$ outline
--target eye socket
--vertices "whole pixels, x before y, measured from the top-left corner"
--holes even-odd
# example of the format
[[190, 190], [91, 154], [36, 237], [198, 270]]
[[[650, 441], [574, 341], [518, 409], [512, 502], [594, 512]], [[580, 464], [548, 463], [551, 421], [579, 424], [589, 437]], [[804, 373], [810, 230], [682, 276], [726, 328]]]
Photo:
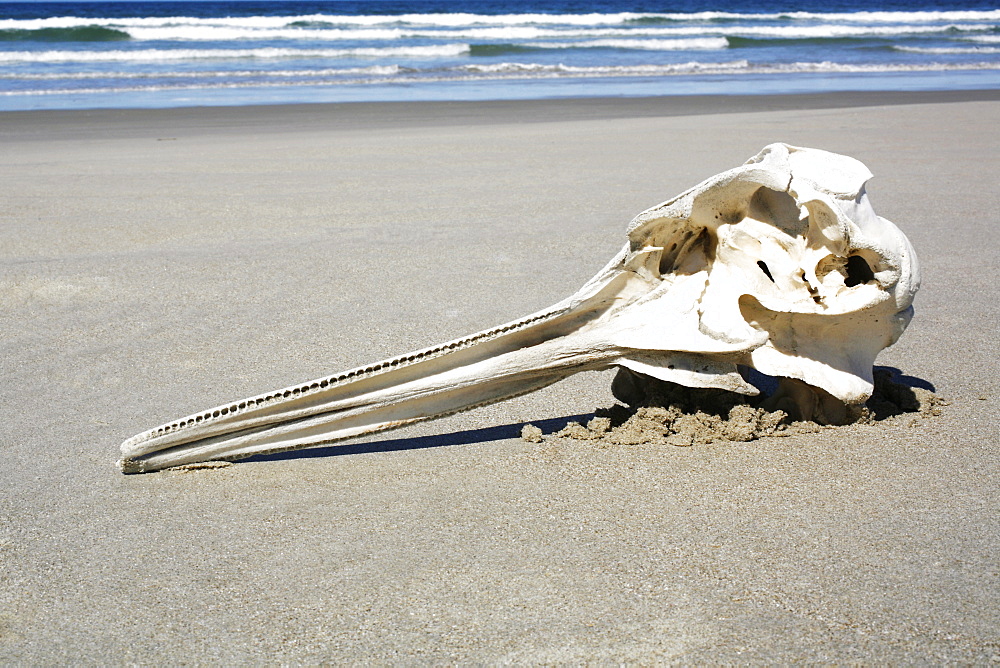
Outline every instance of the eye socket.
[[767, 277], [773, 284], [775, 282], [773, 277], [768, 267], [764, 261], [761, 260], [757, 262], [757, 265]]
[[865, 259], [859, 255], [853, 255], [848, 257], [845, 268], [846, 274], [844, 284], [848, 287], [852, 287], [866, 283], [874, 279], [874, 273]]
[[809, 222], [808, 217], [804, 217], [795, 198], [786, 192], [777, 191], [766, 187], [760, 187], [753, 195], [750, 200], [748, 209], [748, 216], [758, 221], [770, 224], [792, 237], [806, 236], [809, 228]]

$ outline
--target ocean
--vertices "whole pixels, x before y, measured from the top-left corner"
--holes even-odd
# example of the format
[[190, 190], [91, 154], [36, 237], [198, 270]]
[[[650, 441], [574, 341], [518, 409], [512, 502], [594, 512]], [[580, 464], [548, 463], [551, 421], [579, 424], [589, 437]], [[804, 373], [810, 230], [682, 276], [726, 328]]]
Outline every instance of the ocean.
[[1000, 8], [981, 2], [818, 0], [784, 2], [724, 0], [465, 0], [321, 0], [317, 1], [191, 0], [179, 2], [0, 2], [0, 110], [154, 107], [356, 101], [528, 99], [565, 97], [788, 93], [863, 90], [940, 90], [1000, 88]]

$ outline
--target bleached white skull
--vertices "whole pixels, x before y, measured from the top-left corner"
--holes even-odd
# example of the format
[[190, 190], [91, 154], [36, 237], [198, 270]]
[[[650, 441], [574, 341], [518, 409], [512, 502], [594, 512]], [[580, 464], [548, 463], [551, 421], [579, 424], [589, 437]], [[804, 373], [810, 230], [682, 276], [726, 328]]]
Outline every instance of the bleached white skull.
[[895, 342], [912, 317], [912, 300], [920, 282], [916, 257], [907, 239], [892, 223], [875, 215], [864, 190], [871, 173], [854, 158], [774, 143], [740, 167], [715, 176], [675, 198], [639, 214], [628, 228], [628, 243], [608, 265], [574, 295], [548, 309], [496, 328], [390, 360], [217, 407], [140, 434], [123, 443], [120, 465], [124, 472], [140, 472], [213, 459], [230, 459], [333, 442], [452, 413], [533, 391], [579, 371], [617, 367], [625, 369], [625, 381], [657, 379], [692, 387], [710, 387], [757, 395], [758, 390], [741, 376], [740, 366], [785, 379], [784, 387], [798, 405], [859, 404], [872, 394], [872, 366], [879, 351]]

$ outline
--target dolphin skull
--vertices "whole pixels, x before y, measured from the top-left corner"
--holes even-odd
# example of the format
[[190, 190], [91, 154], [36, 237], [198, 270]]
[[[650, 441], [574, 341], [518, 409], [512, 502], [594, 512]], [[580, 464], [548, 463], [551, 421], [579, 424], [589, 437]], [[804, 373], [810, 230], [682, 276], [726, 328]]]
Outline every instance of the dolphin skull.
[[628, 242], [618, 255], [577, 293], [547, 309], [502, 326], [388, 360], [206, 410], [134, 436], [123, 443], [119, 467], [128, 474], [210, 460], [231, 459], [334, 442], [461, 411], [530, 392], [578, 372], [619, 367], [616, 395], [627, 394], [642, 382], [668, 381], [690, 387], [719, 388], [751, 395], [759, 392], [741, 376], [741, 366], [783, 379], [783, 389], [799, 404], [860, 404], [871, 395], [873, 363], [878, 352], [895, 342], [912, 317], [912, 301], [919, 284], [918, 262], [909, 241], [892, 223], [875, 215], [864, 189], [871, 172], [855, 159], [822, 151], [773, 143], [743, 165], [713, 177], [677, 197], [639, 214], [628, 227]]

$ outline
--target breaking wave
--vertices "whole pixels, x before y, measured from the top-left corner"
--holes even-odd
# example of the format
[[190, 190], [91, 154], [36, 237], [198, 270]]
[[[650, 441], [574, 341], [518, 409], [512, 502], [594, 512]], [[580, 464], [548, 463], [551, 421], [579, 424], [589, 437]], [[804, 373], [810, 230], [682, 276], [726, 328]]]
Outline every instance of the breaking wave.
[[0, 42], [24, 41], [45, 42], [105, 42], [122, 41], [131, 39], [130, 34], [122, 30], [96, 25], [85, 25], [72, 27], [48, 27], [33, 29], [12, 28], [0, 29]]
[[724, 49], [728, 47], [726, 38], [700, 38], [663, 40], [635, 39], [603, 39], [554, 42], [535, 42], [524, 44], [509, 43], [497, 44], [472, 44], [470, 51], [471, 56], [491, 56], [525, 53], [536, 51], [567, 49], [612, 49], [650, 51], [691, 51]]
[[690, 25], [676, 24], [660, 27], [626, 27], [621, 24], [598, 26], [515, 24], [468, 26], [449, 28], [440, 25], [388, 24], [383, 27], [354, 27], [325, 24], [321, 27], [304, 28], [299, 22], [281, 25], [258, 25], [254, 22], [240, 22], [234, 19], [221, 22], [199, 21], [156, 24], [149, 24], [147, 19], [134, 19], [135, 23], [123, 22], [110, 25], [55, 25], [39, 27], [3, 27], [6, 22], [0, 21], [0, 41], [116, 41], [129, 39], [139, 41], [196, 41], [237, 42], [245, 40], [291, 40], [324, 41], [364, 40], [377, 41], [412, 39], [463, 41], [487, 40], [588, 39], [623, 37], [673, 38], [714, 36], [741, 39], [827, 39], [851, 37], [861, 38], [987, 32], [994, 31], [995, 25], [987, 23], [965, 23], [878, 25], [850, 23], [826, 23], [814, 25]]
[[201, 26], [263, 29], [288, 27], [306, 29], [334, 27], [402, 25], [453, 28], [480, 25], [560, 25], [583, 26], [638, 25], [742, 21], [747, 22], [786, 20], [843, 23], [889, 23], [902, 24], [982, 21], [987, 22], [1000, 20], [1000, 9], [988, 10], [916, 11], [800, 12], [751, 13], [709, 11], [685, 13], [641, 13], [629, 12], [570, 14], [556, 13], [500, 14], [446, 13], [366, 15], [315, 14], [292, 16], [259, 16], [206, 17], [181, 16], [114, 18], [99, 18], [64, 16], [38, 19], [0, 20], [0, 29], [27, 29], [77, 27], [87, 25], [104, 25], [114, 27], [142, 27]]
[[1000, 47], [977, 46], [965, 47], [922, 47], [894, 46], [893, 49], [901, 52], [925, 54], [939, 55], [956, 54], [996, 54], [1000, 53]]
[[260, 59], [329, 58], [427, 58], [460, 56], [470, 52], [470, 44], [448, 44], [446, 45], [373, 48], [327, 49], [261, 48], [253, 49], [157, 49], [101, 51], [22, 51], [0, 52], [0, 63], [110, 62], [148, 62], [190, 60]]

